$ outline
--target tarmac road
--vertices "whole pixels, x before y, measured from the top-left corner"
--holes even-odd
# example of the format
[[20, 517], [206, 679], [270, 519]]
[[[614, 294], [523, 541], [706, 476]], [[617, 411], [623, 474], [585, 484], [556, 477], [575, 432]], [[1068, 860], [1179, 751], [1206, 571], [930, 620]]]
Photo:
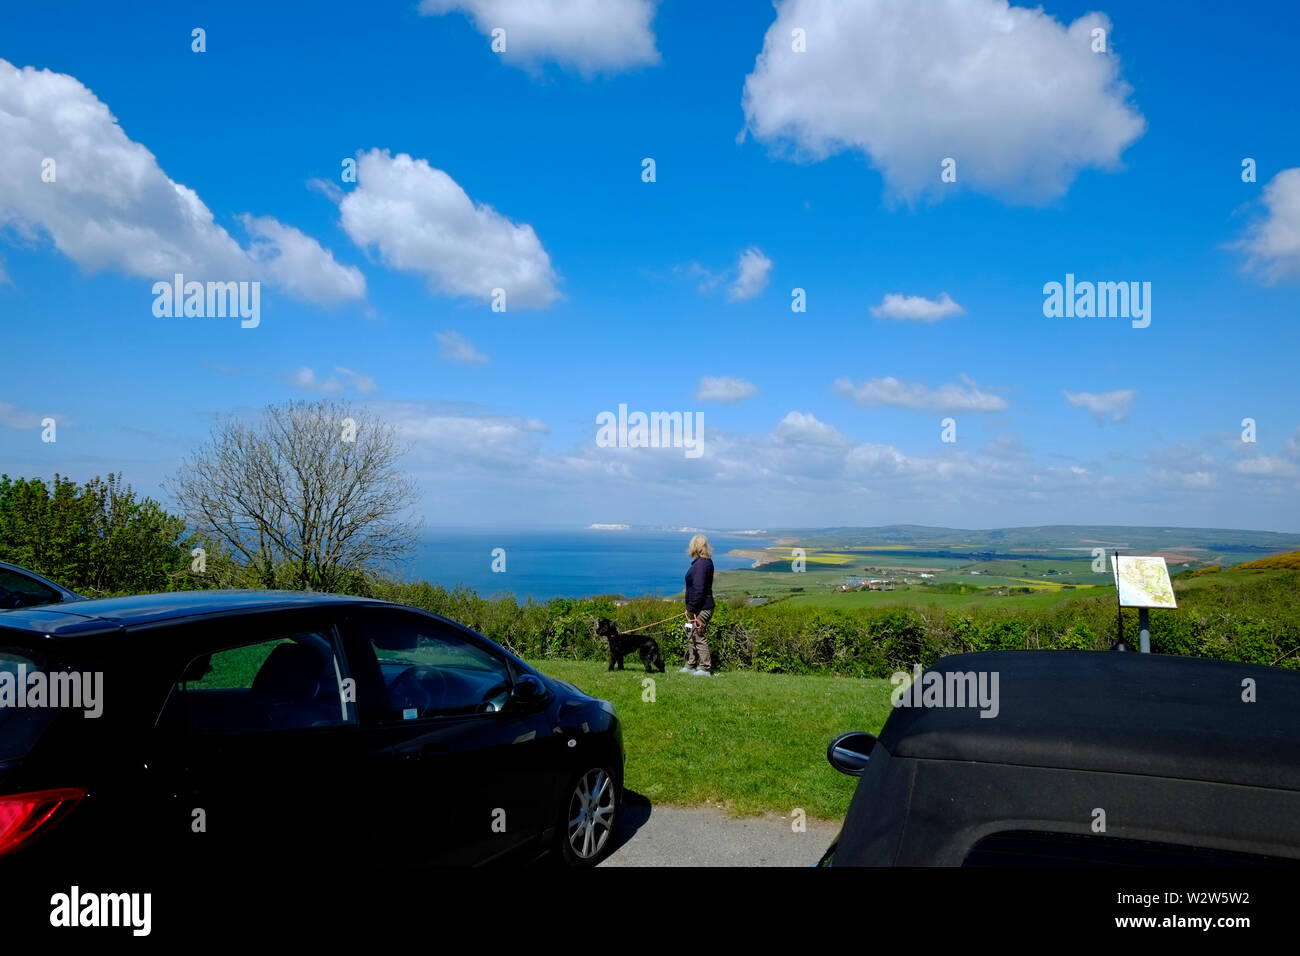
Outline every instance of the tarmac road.
[[833, 840], [839, 828], [838, 824], [807, 820], [805, 833], [792, 831], [792, 818], [774, 815], [735, 819], [719, 809], [652, 805], [638, 794], [627, 792], [615, 831], [616, 847], [600, 866], [781, 866], [802, 867], [814, 865]]

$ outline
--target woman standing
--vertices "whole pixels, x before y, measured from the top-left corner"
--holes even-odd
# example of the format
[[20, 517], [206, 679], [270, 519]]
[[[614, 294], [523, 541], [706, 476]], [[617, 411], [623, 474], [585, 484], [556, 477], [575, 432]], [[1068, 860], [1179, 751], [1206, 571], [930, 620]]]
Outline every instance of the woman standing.
[[709, 543], [703, 534], [697, 534], [691, 539], [687, 553], [693, 560], [686, 574], [685, 603], [688, 622], [686, 664], [680, 673], [692, 673], [696, 676], [711, 676], [711, 660], [706, 638], [707, 626], [715, 606], [712, 590], [714, 570]]

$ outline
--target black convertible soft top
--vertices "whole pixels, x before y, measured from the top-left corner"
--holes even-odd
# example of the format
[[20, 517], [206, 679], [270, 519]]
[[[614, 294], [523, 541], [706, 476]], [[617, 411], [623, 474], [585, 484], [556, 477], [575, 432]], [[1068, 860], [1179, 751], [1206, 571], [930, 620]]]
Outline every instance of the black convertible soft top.
[[1138, 774], [1300, 791], [1300, 671], [1199, 658], [1119, 652], [1021, 651], [962, 654], [943, 658], [926, 671], [944, 674], [945, 686], [976, 686], [969, 675], [984, 675], [984, 688], [991, 693], [997, 673], [996, 716], [982, 717], [980, 706], [895, 707], [878, 741], [894, 757], [962, 761]]

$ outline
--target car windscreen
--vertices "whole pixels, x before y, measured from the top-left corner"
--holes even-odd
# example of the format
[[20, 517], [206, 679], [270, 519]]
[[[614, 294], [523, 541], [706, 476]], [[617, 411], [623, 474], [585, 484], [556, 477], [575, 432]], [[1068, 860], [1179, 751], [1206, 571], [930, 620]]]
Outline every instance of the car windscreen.
[[45, 703], [44, 695], [34, 696], [30, 689], [47, 679], [45, 664], [33, 651], [4, 646], [0, 635], [0, 763], [25, 757], [54, 718], [56, 711], [53, 707], [31, 705]]

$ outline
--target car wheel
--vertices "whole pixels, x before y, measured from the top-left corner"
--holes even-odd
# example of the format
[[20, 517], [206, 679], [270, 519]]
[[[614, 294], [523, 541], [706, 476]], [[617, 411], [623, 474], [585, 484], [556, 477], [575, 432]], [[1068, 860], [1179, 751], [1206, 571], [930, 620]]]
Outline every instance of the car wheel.
[[560, 843], [560, 856], [567, 865], [578, 867], [589, 867], [598, 862], [611, 846], [619, 806], [619, 785], [606, 766], [594, 766], [579, 774], [569, 787], [557, 836]]

